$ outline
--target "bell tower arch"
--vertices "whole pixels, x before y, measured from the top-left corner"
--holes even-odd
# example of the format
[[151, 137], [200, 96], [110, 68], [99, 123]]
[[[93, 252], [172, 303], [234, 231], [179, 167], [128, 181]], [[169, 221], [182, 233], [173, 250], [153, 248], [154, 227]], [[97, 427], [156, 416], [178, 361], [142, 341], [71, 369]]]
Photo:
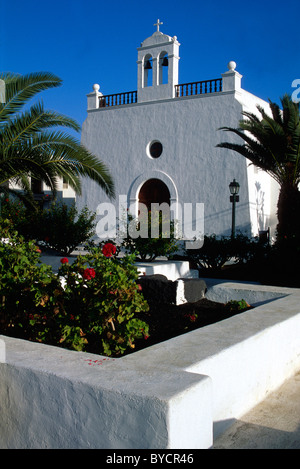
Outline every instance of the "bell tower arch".
[[[138, 68], [138, 102], [153, 101], [161, 99], [175, 98], [175, 87], [178, 83], [179, 47], [180, 46], [176, 36], [171, 37], [161, 32], [160, 27], [163, 23], [158, 20], [154, 25], [157, 28], [153, 35], [143, 41], [141, 45], [138, 49], [138, 58], [137, 62]], [[149, 82], [146, 78], [150, 73], [150, 69], [152, 73], [152, 82], [150, 87]], [[148, 60], [151, 56], [152, 60]]]

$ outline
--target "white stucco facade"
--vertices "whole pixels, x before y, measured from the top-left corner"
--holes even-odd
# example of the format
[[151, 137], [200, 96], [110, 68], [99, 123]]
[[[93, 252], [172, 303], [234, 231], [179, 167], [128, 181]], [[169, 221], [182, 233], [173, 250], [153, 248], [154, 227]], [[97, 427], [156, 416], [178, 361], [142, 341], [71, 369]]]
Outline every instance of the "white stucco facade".
[[[82, 143], [108, 166], [114, 179], [117, 197], [115, 204], [118, 217], [119, 195], [126, 196], [128, 205], [137, 205], [142, 184], [151, 179], [160, 179], [167, 187], [170, 194], [170, 203], [182, 209], [185, 204], [193, 204], [194, 212], [196, 204], [204, 204], [204, 234], [229, 235], [231, 230], [232, 205], [230, 201], [229, 184], [234, 178], [240, 183], [239, 201], [236, 205], [236, 230], [255, 237], [260, 230], [270, 228], [271, 236], [275, 234], [276, 220], [276, 207], [278, 188], [268, 175], [250, 165], [247, 160], [235, 152], [215, 147], [218, 143], [236, 138], [233, 134], [219, 131], [220, 126], [237, 127], [243, 110], [255, 112], [257, 103], [268, 109], [268, 103], [242, 89], [241, 84], [242, 77], [235, 69], [236, 65], [233, 61], [228, 64], [228, 70], [219, 77], [220, 88], [198, 91], [199, 94], [183, 93], [178, 89], [179, 43], [176, 37], [171, 37], [159, 32], [159, 25], [154, 34], [145, 40], [138, 49], [137, 70], [137, 96], [135, 101], [127, 104], [109, 103], [99, 90], [98, 84], [88, 96], [87, 116], [82, 129]], [[99, 187], [91, 181], [84, 180], [82, 196], [77, 201], [79, 207], [86, 205], [95, 212], [99, 204], [109, 201]], [[159, 157], [152, 157], [149, 151], [152, 142], [160, 142], [162, 151]], [[163, 71], [162, 58], [168, 58], [168, 66]], [[145, 69], [150, 62], [151, 68]], [[149, 80], [148, 73], [153, 74]]]

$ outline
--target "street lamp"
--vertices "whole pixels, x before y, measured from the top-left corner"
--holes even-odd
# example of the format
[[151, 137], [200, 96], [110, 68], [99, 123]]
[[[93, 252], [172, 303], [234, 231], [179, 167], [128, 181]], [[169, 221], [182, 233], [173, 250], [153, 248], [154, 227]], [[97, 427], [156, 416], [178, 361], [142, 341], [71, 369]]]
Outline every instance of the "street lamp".
[[230, 194], [231, 194], [230, 198], [230, 202], [232, 202], [232, 223], [231, 238], [234, 239], [235, 237], [235, 206], [236, 202], [239, 202], [239, 194], [238, 196], [240, 186], [238, 182], [234, 179], [233, 180], [229, 185]]

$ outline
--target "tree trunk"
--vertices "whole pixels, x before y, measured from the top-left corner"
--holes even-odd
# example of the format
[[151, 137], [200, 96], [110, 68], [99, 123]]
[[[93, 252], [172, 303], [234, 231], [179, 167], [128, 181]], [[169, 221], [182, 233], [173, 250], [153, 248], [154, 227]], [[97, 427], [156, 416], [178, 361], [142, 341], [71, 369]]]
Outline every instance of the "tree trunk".
[[285, 183], [281, 187], [277, 207], [278, 224], [277, 227], [277, 242], [292, 245], [298, 245], [300, 241], [300, 193], [296, 185]]

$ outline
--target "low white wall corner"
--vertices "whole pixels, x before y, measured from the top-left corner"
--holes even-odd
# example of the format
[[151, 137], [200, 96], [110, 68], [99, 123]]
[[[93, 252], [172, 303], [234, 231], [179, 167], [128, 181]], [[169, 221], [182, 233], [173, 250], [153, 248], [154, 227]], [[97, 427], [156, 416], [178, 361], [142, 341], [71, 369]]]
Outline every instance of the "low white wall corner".
[[0, 396], [1, 408], [0, 431], [0, 448], [5, 449], [165, 449], [207, 448], [213, 445], [213, 433], [212, 385], [209, 377], [173, 368], [160, 367], [159, 362], [153, 367], [139, 366], [138, 360], [109, 359], [96, 355], [70, 351], [59, 348], [1, 336], [7, 347], [7, 361], [0, 364]]

